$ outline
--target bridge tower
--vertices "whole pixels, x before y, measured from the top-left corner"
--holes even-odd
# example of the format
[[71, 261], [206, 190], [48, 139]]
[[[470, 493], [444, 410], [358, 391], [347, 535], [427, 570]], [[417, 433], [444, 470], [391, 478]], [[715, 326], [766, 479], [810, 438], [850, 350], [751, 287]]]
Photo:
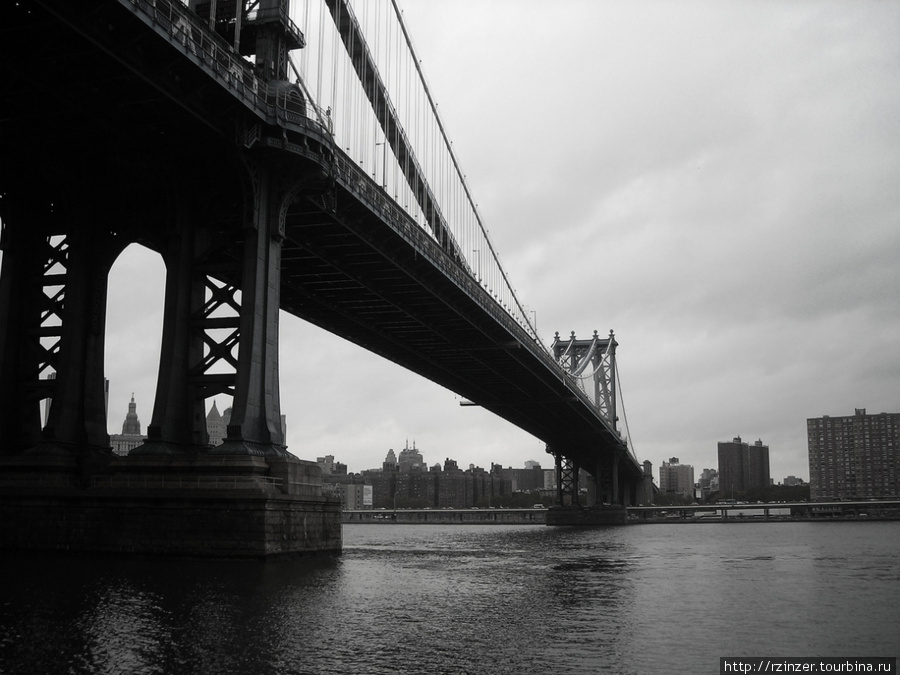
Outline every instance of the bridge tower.
[[305, 47], [305, 37], [289, 17], [289, 0], [190, 0], [188, 6], [202, 19], [208, 22], [208, 26], [233, 46], [234, 50], [244, 56], [255, 56], [256, 73], [265, 81], [287, 81], [289, 68], [289, 51]]
[[[592, 404], [615, 433], [618, 419], [616, 415], [616, 375], [615, 352], [618, 345], [611, 329], [608, 338], [600, 338], [596, 330], [591, 339], [578, 340], [573, 330], [568, 340], [563, 340], [557, 331], [551, 347], [554, 359], [561, 364], [570, 376], [580, 381], [589, 380], [590, 387], [582, 384], [581, 388], [591, 396]], [[555, 457], [557, 468], [559, 503], [565, 506], [579, 505], [579, 469], [584, 467], [594, 478], [594, 502], [615, 504], [619, 502], [618, 477], [618, 456], [614, 455], [610, 461], [603, 462], [598, 454], [593, 466], [579, 466], [571, 457], [550, 451]], [[588, 367], [592, 369], [582, 378]]]
[[[587, 452], [574, 452], [570, 449], [548, 447], [548, 452], [554, 456], [556, 465], [559, 505], [563, 507], [578, 507], [610, 505], [619, 506], [634, 500], [631, 487], [624, 491], [620, 481], [620, 462], [627, 450], [624, 440], [617, 440], [619, 451], [611, 453]], [[578, 340], [573, 331], [568, 339], [562, 339], [557, 331], [551, 348], [554, 358], [569, 376], [578, 383], [579, 389], [589, 396], [592, 404], [615, 439], [619, 439], [616, 399], [616, 349], [618, 345], [612, 330], [607, 338], [601, 338], [595, 330], [591, 339]], [[593, 478], [593, 484], [589, 486], [587, 498], [580, 495], [579, 474], [582, 469]]]
[[[281, 247], [284, 213], [291, 189], [279, 180], [276, 168], [239, 148], [222, 155], [220, 162], [204, 162], [204, 175], [195, 175], [188, 165], [190, 155], [170, 157], [168, 164], [142, 167], [146, 175], [119, 177], [82, 159], [91, 181], [67, 176], [68, 189], [36, 175], [4, 176], [5, 187], [16, 182], [3, 206], [3, 264], [0, 298], [8, 312], [0, 332], [0, 453], [62, 456], [103, 455], [109, 444], [106, 428], [103, 365], [107, 275], [117, 256], [129, 243], [140, 242], [162, 254], [167, 269], [160, 369], [147, 443], [133, 451], [134, 456], [204, 453], [286, 456], [281, 424], [278, 379], [278, 326]], [[288, 50], [305, 46], [303, 35], [288, 17], [288, 0], [191, 0], [190, 8], [241, 55], [254, 54], [257, 80], [275, 91], [288, 85]], [[226, 443], [212, 451], [207, 448], [204, 400], [222, 392], [234, 396]], [[197, 51], [196, 26], [172, 3], [167, 17], [188, 50]], [[38, 401], [52, 400], [47, 425], [41, 430]]]
[[[211, 553], [193, 548], [197, 538], [182, 519], [167, 524], [160, 500], [181, 503], [188, 513], [209, 512], [208, 530], [221, 532], [216, 554], [226, 555], [233, 543], [239, 555], [340, 547], [339, 507], [315, 488], [319, 469], [287, 452], [281, 421], [278, 351], [282, 251], [287, 211], [305, 177], [286, 173], [272, 157], [249, 142], [253, 130], [274, 126], [272, 120], [235, 103], [237, 94], [266, 105], [304, 99], [299, 87], [288, 82], [288, 51], [303, 46], [304, 37], [288, 17], [288, 0], [191, 0], [189, 8], [177, 0], [136, 3], [97, 1], [90, 8], [55, 0], [4, 14], [14, 29], [3, 47], [4, 162], [0, 164], [3, 263], [0, 284], [0, 475], [16, 474], [30, 505], [37, 504], [47, 477], [68, 490], [72, 522], [92, 523], [59, 535], [73, 547], [107, 547], [112, 540], [87, 541], [90, 532], [129, 532], [132, 541], [168, 541], [166, 552]], [[162, 255], [166, 271], [161, 348], [156, 394], [145, 443], [119, 459], [111, 453], [106, 417], [104, 357], [108, 274], [120, 252], [137, 242]], [[209, 494], [181, 491], [175, 499], [163, 486], [139, 504], [129, 492], [115, 493], [117, 508], [94, 506], [97, 484], [113, 489], [138, 476], [150, 486], [214, 480], [226, 474], [253, 499], [237, 509], [209, 506]], [[234, 397], [225, 443], [211, 448], [206, 428], [205, 400], [222, 393]], [[37, 72], [52, 72], [68, 54], [78, 54], [81, 80], [49, 88], [35, 84]], [[30, 515], [9, 531], [27, 541], [46, 511], [28, 505]], [[46, 46], [27, 67], [16, 67], [16, 55], [37, 43]], [[272, 538], [268, 517], [277, 510], [285, 537]], [[59, 547], [53, 524], [41, 530], [47, 548]], [[233, 540], [239, 511], [248, 544]], [[47, 421], [42, 425], [39, 403], [50, 400]], [[76, 101], [63, 112], [52, 107], [60, 101]], [[115, 527], [89, 519], [119, 519]]]
[[579, 378], [589, 365], [593, 368], [589, 376], [592, 386], [590, 391], [594, 405], [606, 421], [615, 429], [618, 418], [616, 414], [616, 372], [615, 355], [618, 344], [615, 340], [614, 333], [611, 329], [608, 338], [600, 338], [595, 330], [592, 338], [587, 340], [577, 340], [573, 331], [568, 340], [562, 340], [557, 331], [552, 346], [553, 355], [556, 361], [562, 365], [572, 377]]

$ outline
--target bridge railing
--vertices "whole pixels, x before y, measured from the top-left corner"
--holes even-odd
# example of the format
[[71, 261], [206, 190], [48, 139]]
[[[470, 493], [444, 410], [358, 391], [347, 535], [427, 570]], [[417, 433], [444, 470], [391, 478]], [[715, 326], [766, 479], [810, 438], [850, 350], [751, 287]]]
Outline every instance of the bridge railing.
[[473, 271], [450, 257], [430, 233], [426, 231], [362, 169], [351, 159], [338, 149], [335, 154], [334, 165], [335, 177], [354, 192], [355, 196], [399, 232], [415, 250], [428, 258], [500, 324], [513, 334], [518, 336], [520, 342], [538, 356], [545, 359], [563, 376], [568, 376], [554, 361], [529, 322], [523, 317], [515, 317], [505, 310], [478, 281]]
[[[303, 97], [297, 88], [273, 85], [258, 77], [253, 66], [201, 19], [178, 0], [120, 0], [155, 29], [166, 36], [181, 49], [269, 122], [279, 120], [303, 127], [313, 126], [327, 132], [326, 114], [307, 97]], [[293, 22], [287, 19], [299, 35], [299, 30]]]
[[[199, 65], [205, 69], [269, 123], [288, 125], [301, 129], [311, 129], [332, 140], [331, 118], [297, 87], [286, 82], [269, 83], [257, 76], [253, 66], [228, 43], [179, 0], [120, 0], [156, 30], [165, 35]], [[416, 240], [423, 243], [428, 239], [434, 242], [434, 235], [409, 216], [409, 211], [388, 198], [383, 186], [375, 182], [348, 157], [342, 170], [349, 176], [349, 167], [353, 167], [353, 175], [369, 179], [359, 183], [361, 191], [392, 220], [408, 227], [415, 223]], [[505, 274], [494, 274], [494, 302], [536, 341], [541, 341], [536, 331], [505, 279]], [[488, 252], [494, 248], [484, 239], [459, 248], [464, 255], [473, 247], [484, 252], [484, 270], [496, 267], [499, 271], [499, 262], [491, 262]], [[486, 274], [482, 275], [481, 262], [476, 266], [462, 259], [465, 271], [490, 295]]]

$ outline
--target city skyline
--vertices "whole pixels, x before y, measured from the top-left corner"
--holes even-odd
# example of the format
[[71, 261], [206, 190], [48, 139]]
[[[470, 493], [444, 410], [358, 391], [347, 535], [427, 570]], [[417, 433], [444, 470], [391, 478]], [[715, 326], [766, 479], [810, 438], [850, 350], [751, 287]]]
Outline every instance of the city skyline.
[[[891, 356], [900, 340], [900, 271], [893, 252], [900, 250], [900, 193], [900, 91], [893, 85], [900, 62], [900, 6], [894, 3], [692, 3], [687, 7], [650, 2], [580, 4], [573, 22], [573, 4], [466, 3], [464, 12], [445, 0], [406, 0], [401, 6], [447, 130], [509, 276], [548, 345], [555, 331], [583, 336], [615, 329], [626, 420], [637, 458], [659, 464], [677, 456], [699, 468], [715, 466], [716, 442], [738, 435], [767, 441], [773, 477], [809, 476], [806, 419], [866, 408], [872, 413], [897, 411], [900, 364]], [[541, 442], [479, 408], [462, 407], [456, 395], [293, 317], [283, 316], [281, 335], [281, 412], [291, 419], [287, 448], [303, 460], [328, 453], [360, 466], [407, 436], [419, 439], [436, 457], [455, 456], [460, 465], [550, 460]], [[112, 402], [135, 392], [144, 425], [151, 420], [159, 346], [164, 269], [160, 256], [133, 246], [116, 263], [111, 277], [106, 350]]]
[[[680, 461], [676, 456], [665, 460], [655, 467], [658, 480], [654, 479], [661, 493], [672, 492], [693, 496], [695, 486], [701, 486], [701, 482], [693, 480], [695, 476], [712, 470], [725, 479], [725, 488], [720, 487], [720, 492], [726, 493], [730, 491], [739, 494], [750, 488], [771, 484], [778, 485], [794, 484], [796, 480], [815, 485], [814, 471], [810, 471], [809, 480], [791, 474], [781, 478], [769, 475], [768, 460], [769, 448], [759, 439], [752, 445], [743, 441], [744, 452], [765, 450], [764, 480], [750, 477], [751, 484], [744, 485], [740, 478], [733, 478], [731, 474], [736, 470], [731, 464], [732, 458], [727, 452], [723, 455], [723, 448], [742, 445], [742, 438], [738, 436], [731, 441], [721, 441], [717, 443], [719, 456], [715, 467], [696, 469], [692, 463]], [[141, 425], [136, 410], [137, 404], [132, 393], [120, 435], [110, 431], [110, 441], [115, 454], [125, 454], [139, 443], [135, 438], [147, 439], [141, 435]], [[396, 452], [392, 446], [386, 451], [382, 466], [389, 463], [398, 465], [403, 472], [404, 454], [420, 458], [422, 470], [426, 473], [436, 467], [440, 471], [449, 463], [457, 466], [456, 458], [450, 456], [441, 461], [429, 462], [413, 440], [406, 438], [402, 449]], [[206, 420], [212, 446], [220, 443], [224, 434], [223, 417], [218, 412], [214, 401]], [[555, 468], [555, 464], [546, 465], [537, 459], [522, 460], [522, 467], [505, 466], [489, 460], [483, 464], [471, 464], [460, 467], [463, 471], [470, 469], [492, 470], [495, 465], [508, 469], [531, 468], [536, 464], [543, 470]], [[383, 470], [378, 464], [367, 467], [350, 467], [337, 456], [325, 454], [332, 464], [344, 464], [348, 475]], [[814, 460], [814, 455], [812, 447], [809, 454], [811, 470]], [[855, 416], [865, 415], [865, 410], [856, 409]], [[839, 421], [845, 421], [853, 418], [846, 416], [834, 418]], [[823, 419], [810, 419], [807, 423], [822, 423]], [[282, 415], [282, 423], [286, 429], [286, 421]], [[225, 421], [230, 411], [226, 410], [224, 417]], [[315, 459], [321, 465], [322, 456]], [[896, 417], [898, 413], [892, 413], [887, 416]], [[723, 457], [728, 459], [723, 467]]]
[[[662, 460], [659, 464], [653, 463], [655, 474], [654, 479], [658, 487], [662, 487], [659, 478], [659, 469], [668, 462], [692, 467], [699, 472], [707, 469], [722, 470], [718, 458], [714, 465], [702, 467], [693, 462], [687, 461], [682, 462], [677, 458], [670, 458], [666, 460]], [[405, 450], [414, 450], [423, 455], [423, 465], [428, 469], [436, 465], [442, 466], [444, 461], [449, 460], [456, 462], [456, 458], [452, 455], [430, 463], [416, 443], [416, 439], [407, 437], [404, 441], [403, 449], [397, 449], [397, 454]], [[377, 462], [369, 466], [352, 467], [341, 459], [341, 457], [333, 453], [324, 452], [324, 456], [330, 455], [339, 463], [346, 464], [348, 473], [360, 473], [364, 471], [377, 470], [381, 467]], [[544, 469], [555, 467], [553, 458], [548, 456], [544, 460], [532, 458], [519, 460], [523, 467], [536, 463]], [[492, 464], [504, 465], [489, 458], [479, 463], [477, 462], [459, 463], [464, 468], [475, 467], [489, 470]], [[793, 474], [786, 474], [782, 476], [770, 475], [774, 484], [782, 484], [785, 478], [799, 478], [805, 482], [809, 482], [808, 478], [802, 477], [809, 475], [808, 471], [800, 476]], [[124, 423], [127, 424], [130, 417], [135, 414], [137, 404], [132, 393]], [[393, 445], [384, 452], [388, 455], [396, 450]], [[115, 426], [115, 422], [110, 415], [107, 426]], [[508, 463], [504, 468], [522, 468]], [[718, 441], [716, 446], [720, 446], [728, 441]], [[115, 435], [115, 430], [109, 430], [111, 436]], [[762, 445], [761, 438], [754, 445]], [[211, 442], [216, 443], [212, 440], [214, 434], [211, 429]], [[210, 413], [216, 404], [214, 403], [210, 407]], [[733, 440], [740, 441], [740, 435]], [[209, 413], [206, 420], [209, 425]], [[281, 422], [286, 426], [284, 418]], [[135, 421], [140, 417], [136, 416]], [[770, 449], [765, 445], [766, 450]]]

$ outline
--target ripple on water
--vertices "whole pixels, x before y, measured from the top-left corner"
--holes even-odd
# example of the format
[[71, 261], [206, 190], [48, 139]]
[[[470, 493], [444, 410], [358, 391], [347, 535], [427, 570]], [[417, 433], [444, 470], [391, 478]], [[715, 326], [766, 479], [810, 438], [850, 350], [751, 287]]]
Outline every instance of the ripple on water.
[[801, 524], [761, 525], [755, 528], [642, 526], [638, 528], [572, 529], [528, 526], [358, 526], [345, 528], [345, 555], [335, 558], [252, 562], [131, 560], [100, 558], [9, 557], [0, 609], [0, 645], [4, 673], [251, 673], [294, 674], [517, 673], [528, 672], [603, 673], [713, 672], [721, 655], [800, 654], [847, 656], [900, 652], [895, 626], [900, 624], [900, 523], [869, 524], [861, 530], [837, 523], [818, 527]]

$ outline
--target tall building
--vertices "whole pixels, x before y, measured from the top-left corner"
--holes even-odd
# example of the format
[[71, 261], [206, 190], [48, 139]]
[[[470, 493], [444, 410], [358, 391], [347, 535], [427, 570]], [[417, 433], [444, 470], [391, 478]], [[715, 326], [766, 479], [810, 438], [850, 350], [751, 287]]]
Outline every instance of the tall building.
[[416, 449], [414, 440], [412, 448], [410, 448], [407, 440], [406, 446], [399, 454], [398, 461], [399, 471], [404, 472], [426, 470], [422, 454]]
[[770, 486], [769, 447], [758, 440], [752, 445], [741, 441], [741, 437], [737, 436], [730, 442], [718, 442], [718, 458], [719, 490], [721, 495], [728, 497], [744, 493], [752, 489]]
[[659, 489], [661, 493], [678, 495], [688, 499], [692, 499], [694, 495], [694, 471], [693, 466], [680, 464], [678, 457], [673, 457], [667, 462], [662, 462], [659, 471]]
[[855, 410], [854, 416], [810, 418], [807, 423], [811, 499], [897, 497], [900, 493], [900, 413], [867, 414], [864, 408]]
[[772, 483], [770, 475], [769, 450], [767, 445], [764, 446], [760, 438], [753, 445], [748, 447], [748, 474], [749, 488], [764, 487], [769, 487]]
[[110, 435], [110, 445], [115, 455], [122, 456], [127, 456], [130, 450], [140, 445], [145, 441], [147, 437], [141, 434], [141, 425], [136, 410], [136, 404], [134, 398], [133, 393], [122, 428], [122, 433]]

